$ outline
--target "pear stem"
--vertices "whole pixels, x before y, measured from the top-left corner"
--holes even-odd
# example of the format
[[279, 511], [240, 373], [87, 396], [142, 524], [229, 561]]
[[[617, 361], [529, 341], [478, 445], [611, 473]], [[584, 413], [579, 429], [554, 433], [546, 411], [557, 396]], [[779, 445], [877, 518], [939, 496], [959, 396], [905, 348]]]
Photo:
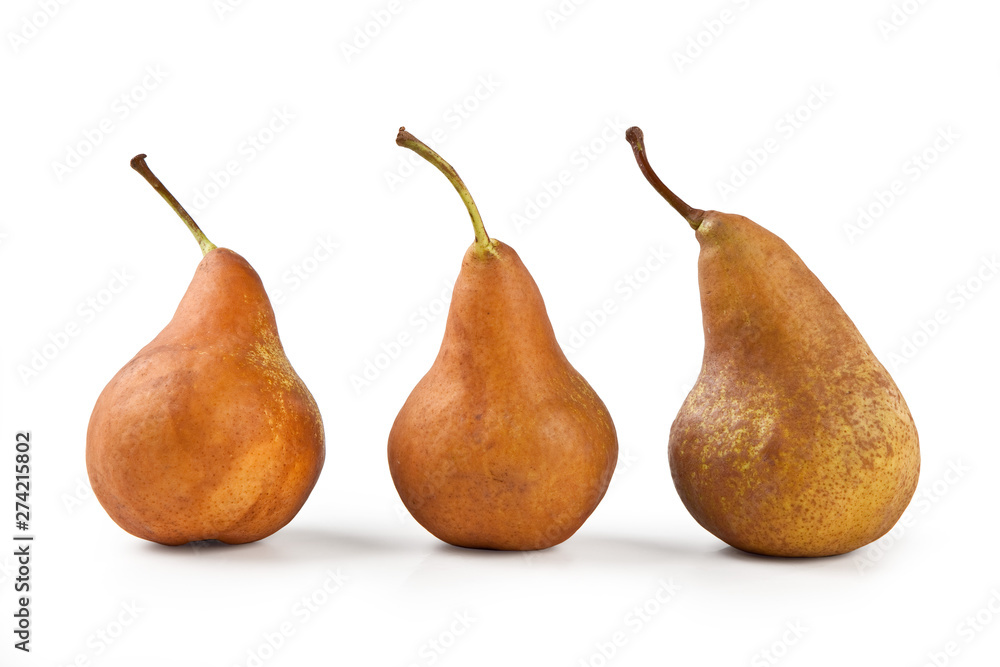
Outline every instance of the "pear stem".
[[632, 147], [636, 160], [643, 175], [660, 195], [679, 213], [685, 218], [693, 229], [698, 229], [705, 215], [705, 211], [691, 207], [671, 191], [660, 179], [650, 165], [647, 157], [643, 139], [643, 134], [640, 128], [633, 126], [626, 131], [626, 138]]
[[145, 162], [146, 154], [139, 154], [131, 159], [130, 166], [141, 175], [153, 187], [185, 223], [198, 242], [204, 256], [213, 250], [217, 248], [205, 235], [194, 220], [177, 200], [153, 173]]
[[480, 213], [468, 189], [454, 168], [431, 148], [407, 131], [404, 127], [400, 127], [396, 139], [396, 144], [402, 147], [410, 149], [432, 164], [444, 174], [456, 189], [465, 204], [471, 218], [475, 236], [475, 245], [481, 250], [495, 253], [495, 245], [486, 232]]

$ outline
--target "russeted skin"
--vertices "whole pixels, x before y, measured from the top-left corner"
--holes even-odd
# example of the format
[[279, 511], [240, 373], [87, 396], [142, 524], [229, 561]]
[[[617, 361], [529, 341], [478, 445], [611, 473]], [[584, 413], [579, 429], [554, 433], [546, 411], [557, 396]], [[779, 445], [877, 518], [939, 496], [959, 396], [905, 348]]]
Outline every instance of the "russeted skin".
[[118, 372], [99, 397], [91, 417], [87, 435], [87, 467], [93, 491], [112, 519], [132, 535], [170, 546], [209, 538], [232, 544], [261, 540], [287, 524], [299, 511], [318, 479], [325, 457], [323, 424], [314, 398], [289, 363], [279, 340], [274, 314], [258, 274], [240, 255], [221, 247], [208, 253], [202, 260], [174, 316], [162, 332]]
[[845, 311], [784, 241], [745, 217], [709, 211], [695, 233], [700, 244], [699, 276], [705, 340], [702, 372], [671, 427], [669, 458], [674, 483], [687, 509], [701, 525], [732, 546], [749, 552], [780, 556], [821, 556], [845, 553], [871, 542], [890, 530], [909, 503], [917, 483], [920, 463], [917, 431], [905, 401], [886, 369], [880, 364]]
[[584, 378], [570, 365], [557, 342], [538, 288], [513, 249], [494, 240], [496, 256], [473, 245], [466, 254], [453, 294], [443, 342], [433, 366], [412, 391], [392, 426], [387, 447], [391, 476], [405, 506], [422, 526], [442, 540], [456, 546], [504, 550], [544, 549], [566, 540], [582, 525], [604, 496], [616, 465], [618, 449], [616, 431], [606, 407]]

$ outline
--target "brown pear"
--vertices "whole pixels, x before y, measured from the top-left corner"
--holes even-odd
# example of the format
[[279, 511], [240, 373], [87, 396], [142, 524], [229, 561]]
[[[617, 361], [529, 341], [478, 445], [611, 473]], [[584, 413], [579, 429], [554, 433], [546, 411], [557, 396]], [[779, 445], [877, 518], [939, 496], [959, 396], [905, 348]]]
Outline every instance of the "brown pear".
[[458, 174], [438, 155], [402, 128], [396, 143], [420, 154], [445, 173], [461, 195], [472, 218], [476, 239], [466, 253], [454, 289], [441, 349], [430, 370], [413, 389], [394, 422], [387, 442], [390, 472], [403, 503], [419, 523], [440, 539], [456, 546], [504, 550], [535, 550], [559, 544], [576, 532], [604, 497], [616, 464], [618, 447], [614, 424], [604, 404], [584, 378], [569, 363], [556, 340], [538, 287], [513, 249], [487, 236], [477, 209]]
[[910, 502], [918, 480], [920, 462], [917, 429], [899, 389], [836, 300], [785, 241], [743, 216], [695, 209], [684, 203], [661, 182], [648, 164], [641, 130], [632, 127], [626, 134], [645, 177], [691, 225], [701, 248], [698, 265], [705, 343], [702, 371], [671, 427], [668, 452], [673, 481], [685, 506], [702, 526], [732, 546], [749, 552], [779, 556], [823, 556], [849, 552], [875, 540], [890, 530]]
[[288, 361], [279, 339], [274, 314], [260, 277], [243, 257], [228, 249], [215, 247], [147, 167], [141, 154], [131, 163], [185, 220], [205, 254], [170, 323], [112, 378], [97, 400], [87, 431], [86, 464], [94, 493], [111, 518], [130, 534], [171, 546], [208, 539], [234, 544], [260, 540], [286, 525], [301, 508], [318, 479], [325, 456], [323, 424], [315, 400]]

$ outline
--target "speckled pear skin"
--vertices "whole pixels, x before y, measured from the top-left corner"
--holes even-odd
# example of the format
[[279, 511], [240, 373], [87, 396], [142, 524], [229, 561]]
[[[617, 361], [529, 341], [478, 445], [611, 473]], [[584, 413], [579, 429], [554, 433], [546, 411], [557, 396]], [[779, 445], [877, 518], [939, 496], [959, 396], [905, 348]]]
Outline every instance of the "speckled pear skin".
[[532, 550], [550, 547], [568, 539], [592, 513], [605, 494], [615, 468], [618, 451], [616, 432], [609, 411], [585, 379], [573, 368], [558, 345], [539, 290], [514, 250], [494, 240], [496, 255], [481, 250], [474, 244], [466, 254], [454, 290], [443, 342], [433, 366], [412, 391], [393, 424], [387, 444], [391, 476], [405, 506], [422, 526], [440, 539], [456, 546], [503, 550]]
[[906, 509], [917, 484], [920, 464], [917, 432], [906, 403], [886, 369], [879, 363], [847, 314], [792, 249], [779, 238], [745, 217], [708, 210], [696, 233], [701, 249], [698, 266], [706, 349], [700, 376], [676, 417], [670, 432], [669, 461], [674, 483], [687, 509], [701, 525], [736, 549], [775, 556], [823, 556], [845, 553], [869, 543], [888, 532]]
[[88, 426], [86, 456], [91, 485], [98, 500], [116, 523], [133, 535], [169, 546], [210, 539], [235, 544], [260, 540], [286, 525], [299, 511], [318, 479], [325, 457], [324, 428], [315, 400], [289, 363], [279, 340], [274, 314], [258, 274], [240, 255], [221, 247], [205, 255], [169, 325], [116, 374], [98, 398]]

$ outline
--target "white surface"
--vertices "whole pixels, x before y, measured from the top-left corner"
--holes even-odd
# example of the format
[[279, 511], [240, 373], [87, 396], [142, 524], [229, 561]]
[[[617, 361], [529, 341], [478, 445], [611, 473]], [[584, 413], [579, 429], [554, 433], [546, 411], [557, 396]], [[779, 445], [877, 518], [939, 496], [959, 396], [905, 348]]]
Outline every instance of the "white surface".
[[[1, 490], [11, 498], [14, 433], [33, 432], [33, 653], [12, 649], [12, 547], [2, 548], [2, 665], [254, 665], [253, 651], [268, 665], [846, 665], [994, 664], [1000, 649], [1000, 574], [996, 567], [998, 281], [986, 264], [1000, 249], [995, 200], [998, 146], [997, 3], [895, 3], [916, 13], [886, 39], [878, 24], [892, 15], [894, 2], [585, 2], [553, 29], [545, 14], [558, 3], [402, 2], [389, 24], [349, 63], [340, 47], [390, 2], [244, 2], [220, 18], [212, 0], [157, 5], [111, 0], [65, 4], [16, 52], [10, 40], [46, 3], [11, 0], [3, 8], [0, 259], [4, 298]], [[665, 458], [668, 427], [699, 369], [702, 339], [693, 233], [642, 180], [622, 133], [630, 123], [642, 126], [652, 161], [663, 179], [694, 206], [744, 213], [784, 238], [824, 281], [895, 376], [917, 420], [924, 460], [919, 495], [892, 536], [853, 554], [820, 560], [771, 560], [734, 552], [694, 523], [673, 491]], [[515, 247], [539, 284], [564, 348], [607, 298], [616, 309], [570, 358], [608, 404], [619, 430], [622, 459], [604, 503], [572, 539], [548, 552], [527, 555], [462, 551], [440, 544], [404, 513], [387, 472], [384, 443], [395, 413], [437, 352], [443, 328], [442, 302], [473, 234], [459, 199], [440, 174], [423, 164], [391, 191], [384, 177], [410, 155], [392, 143], [401, 124], [436, 144], [472, 188], [490, 233]], [[322, 477], [304, 509], [288, 527], [260, 543], [237, 548], [163, 548], [123, 533], [89, 493], [84, 462], [86, 422], [101, 387], [169, 319], [199, 260], [196, 246], [179, 221], [127, 164], [140, 151], [216, 243], [240, 251], [255, 267], [272, 293], [287, 354], [318, 400], [326, 423], [328, 454]], [[843, 228], [898, 178], [904, 191], [854, 244]], [[413, 340], [359, 395], [349, 380], [403, 332]], [[749, 154], [767, 147], [777, 151], [728, 199], [717, 188]], [[79, 328], [37, 376], [23, 382], [17, 370], [71, 323]], [[570, 182], [526, 229], [513, 221], [563, 170]], [[103, 124], [101, 142], [61, 181], [52, 165]], [[230, 160], [241, 169], [206, 207], [195, 198]], [[907, 163], [949, 129], [957, 136], [925, 171]], [[689, 66], [674, 62], [690, 38], [710, 43]], [[258, 152], [243, 143], [273, 121], [277, 134]], [[921, 349], [903, 365], [890, 362], [915, 335]], [[652, 252], [669, 253], [667, 264], [642, 272]], [[284, 629], [293, 633], [271, 652], [264, 638]], [[336, 593], [323, 591], [331, 572], [348, 578]], [[626, 300], [625, 276], [649, 279]], [[936, 312], [943, 320], [928, 338], [919, 333]], [[954, 290], [966, 284], [977, 291], [969, 301]], [[297, 286], [296, 269], [315, 269]], [[85, 303], [103, 298], [99, 314]]]

